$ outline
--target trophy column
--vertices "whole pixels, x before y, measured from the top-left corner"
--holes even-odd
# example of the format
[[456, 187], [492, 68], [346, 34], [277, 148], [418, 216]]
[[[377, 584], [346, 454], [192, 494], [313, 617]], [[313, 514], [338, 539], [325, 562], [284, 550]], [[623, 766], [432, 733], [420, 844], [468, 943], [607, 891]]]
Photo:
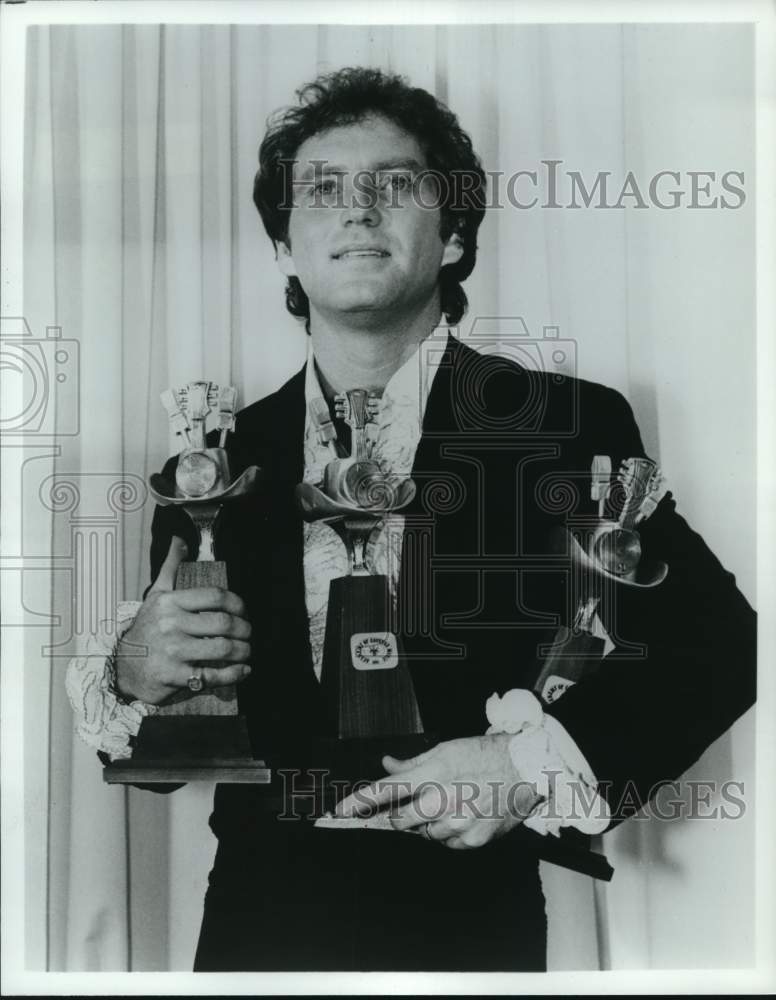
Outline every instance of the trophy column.
[[328, 712], [330, 728], [339, 740], [394, 738], [422, 733], [422, 724], [409, 670], [402, 654], [400, 639], [392, 627], [392, 607], [387, 577], [370, 573], [364, 560], [367, 539], [379, 522], [371, 518], [345, 518], [332, 524], [345, 542], [350, 559], [350, 574], [330, 581], [321, 681]]
[[413, 480], [385, 476], [371, 454], [365, 431], [374, 411], [373, 400], [365, 390], [356, 389], [336, 398], [337, 414], [349, 424], [352, 434], [351, 456], [334, 458], [326, 467], [320, 487], [305, 482], [297, 487], [297, 500], [306, 521], [323, 521], [339, 534], [348, 555], [348, 574], [330, 582], [321, 674], [321, 683], [330, 737], [319, 747], [320, 764], [348, 781], [377, 777], [381, 772], [380, 760], [385, 753], [408, 757], [428, 748], [434, 742], [424, 733], [411, 675], [394, 622], [394, 609], [387, 577], [368, 564], [368, 543], [373, 533], [382, 527], [386, 518], [403, 510], [416, 495]]

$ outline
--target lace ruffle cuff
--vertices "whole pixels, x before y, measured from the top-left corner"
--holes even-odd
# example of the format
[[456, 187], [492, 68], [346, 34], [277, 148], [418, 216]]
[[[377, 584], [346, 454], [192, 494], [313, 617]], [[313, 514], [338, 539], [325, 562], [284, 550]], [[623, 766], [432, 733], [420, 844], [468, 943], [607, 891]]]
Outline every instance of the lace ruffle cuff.
[[597, 794], [597, 780], [585, 758], [566, 730], [556, 719], [545, 715], [540, 702], [532, 693], [524, 689], [512, 689], [502, 697], [495, 693], [487, 700], [485, 708], [489, 725], [486, 734], [509, 733], [514, 734], [509, 746], [511, 759], [522, 779], [534, 786], [541, 800], [524, 822], [524, 826], [541, 834], [559, 836], [561, 827], [573, 826], [583, 833], [592, 835], [603, 832], [612, 820], [607, 802]]
[[86, 744], [109, 755], [111, 759], [128, 758], [132, 751], [129, 740], [137, 734], [143, 718], [156, 712], [156, 707], [137, 700], [128, 703], [119, 697], [116, 686], [115, 654], [118, 642], [131, 625], [141, 605], [136, 600], [118, 603], [115, 622], [106, 622], [101, 630], [88, 639], [86, 655], [70, 659], [66, 670], [65, 683], [67, 694], [76, 717], [76, 732]]

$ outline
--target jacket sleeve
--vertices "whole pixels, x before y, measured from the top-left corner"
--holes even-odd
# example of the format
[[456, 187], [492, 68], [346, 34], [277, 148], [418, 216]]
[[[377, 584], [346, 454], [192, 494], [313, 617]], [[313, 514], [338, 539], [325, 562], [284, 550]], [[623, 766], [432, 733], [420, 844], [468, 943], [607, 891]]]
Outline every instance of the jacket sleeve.
[[[604, 659], [597, 672], [584, 678], [545, 710], [564, 725], [590, 764], [615, 819], [624, 819], [652, 797], [661, 783], [676, 779], [753, 704], [756, 694], [756, 615], [736, 586], [734, 575], [726, 571], [702, 539], [677, 512], [674, 500], [668, 492], [649, 519], [639, 525], [643, 551], [648, 558], [666, 561], [670, 569], [666, 580], [650, 591], [618, 586], [606, 625], [618, 648]], [[628, 403], [610, 389], [611, 427], [617, 428], [619, 455], [643, 455], [641, 439]]]

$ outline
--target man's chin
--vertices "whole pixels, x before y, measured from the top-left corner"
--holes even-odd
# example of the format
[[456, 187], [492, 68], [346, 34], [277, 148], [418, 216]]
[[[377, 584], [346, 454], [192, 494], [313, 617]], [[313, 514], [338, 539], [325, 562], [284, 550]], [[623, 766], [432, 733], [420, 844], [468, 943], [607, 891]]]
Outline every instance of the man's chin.
[[405, 296], [388, 293], [366, 294], [366, 290], [361, 290], [359, 294], [345, 295], [334, 297], [324, 306], [319, 305], [317, 311], [326, 315], [329, 321], [335, 323], [339, 321], [350, 326], [361, 326], [365, 329], [389, 327], [395, 327], [397, 322], [411, 320], [414, 315], [421, 315], [433, 299], [433, 294], [426, 299], [419, 297], [409, 299]]
[[336, 304], [330, 309], [331, 315], [339, 315], [351, 321], [360, 317], [366, 325], [392, 315], [396, 315], [401, 309], [401, 305], [393, 299], [383, 300], [379, 298], [350, 299]]

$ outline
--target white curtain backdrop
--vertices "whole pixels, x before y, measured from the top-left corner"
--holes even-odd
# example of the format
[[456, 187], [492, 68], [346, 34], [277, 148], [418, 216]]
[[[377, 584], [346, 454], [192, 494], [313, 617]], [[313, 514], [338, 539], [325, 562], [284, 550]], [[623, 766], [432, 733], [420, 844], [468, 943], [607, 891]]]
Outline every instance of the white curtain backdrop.
[[[591, 181], [599, 170], [611, 171], [616, 189], [628, 170], [645, 181], [659, 170], [745, 171], [747, 201], [739, 210], [490, 210], [481, 231], [479, 265], [465, 286], [471, 303], [461, 334], [475, 317], [523, 317], [534, 337], [550, 324], [576, 343], [578, 374], [619, 388], [633, 404], [649, 453], [659, 458], [682, 510], [754, 600], [754, 285], [752, 36], [745, 26], [197, 27], [124, 26], [31, 28], [28, 33], [25, 104], [24, 315], [35, 338], [54, 326], [81, 351], [78, 396], [57, 398], [59, 428], [79, 416], [79, 432], [58, 438], [59, 449], [30, 450], [20, 489], [25, 551], [55, 571], [26, 574], [25, 726], [27, 967], [54, 970], [190, 970], [214, 842], [206, 825], [213, 787], [189, 786], [168, 797], [103, 785], [97, 757], [77, 740], [63, 685], [65, 663], [120, 598], [137, 599], [147, 584], [151, 504], [142, 485], [174, 449], [159, 401], [160, 390], [202, 376], [234, 384], [247, 403], [278, 387], [303, 361], [306, 336], [285, 310], [282, 279], [250, 198], [257, 150], [267, 116], [316, 73], [358, 63], [400, 71], [450, 104], [490, 171], [542, 170], [541, 159], [559, 159]], [[550, 913], [550, 966], [554, 969], [743, 966], [753, 962], [753, 830], [748, 816], [740, 821], [631, 821], [603, 842], [617, 875], [607, 888], [558, 869], [544, 870]], [[697, 778], [753, 780], [751, 717], [712, 747], [692, 773]]]

